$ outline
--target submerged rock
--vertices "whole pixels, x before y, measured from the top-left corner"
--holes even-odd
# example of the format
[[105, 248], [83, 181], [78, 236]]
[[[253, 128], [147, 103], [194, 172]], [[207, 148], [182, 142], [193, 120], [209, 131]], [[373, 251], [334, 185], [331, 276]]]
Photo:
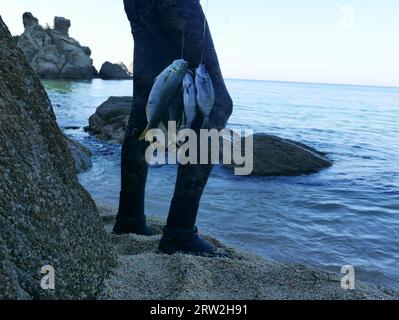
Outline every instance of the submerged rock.
[[[72, 299], [95, 298], [100, 285], [114, 262], [113, 250], [102, 225], [95, 204], [88, 193], [81, 186], [76, 176], [74, 163], [60, 129], [57, 125], [54, 113], [47, 95], [41, 83], [21, 52], [16, 46], [6, 26], [0, 17], [0, 191], [0, 299], [42, 299], [47, 298]], [[40, 273], [41, 267], [51, 265], [55, 270], [55, 290], [44, 290], [39, 286], [44, 275]], [[26, 25], [34, 25], [35, 21], [27, 20]]]
[[60, 17], [55, 17], [53, 29], [41, 27], [37, 19], [30, 13], [24, 13], [23, 17], [23, 21], [25, 29], [23, 34], [15, 38], [18, 46], [22, 49], [28, 61], [32, 67], [41, 78], [52, 79], [91, 79], [97, 76], [97, 72], [94, 67], [92, 59], [90, 58], [91, 52], [89, 48], [81, 46], [79, 42], [69, 36], [70, 20]]
[[132, 79], [132, 75], [129, 71], [127, 67], [122, 63], [114, 64], [109, 62], [105, 62], [102, 66], [99, 73], [99, 77], [104, 80], [127, 80]]
[[[253, 136], [253, 149], [254, 153], [253, 160], [253, 171], [252, 175], [263, 176], [292, 176], [313, 173], [317, 172], [332, 165], [331, 161], [326, 158], [324, 153], [320, 152], [315, 149], [304, 144], [264, 133], [260, 133]], [[242, 150], [244, 150], [244, 137], [241, 141], [235, 142], [242, 145]], [[233, 164], [231, 165], [225, 165], [226, 168], [233, 169], [237, 166]]]
[[89, 126], [85, 130], [102, 140], [109, 141], [116, 143], [122, 143], [123, 141], [132, 105], [132, 97], [111, 97], [98, 107], [94, 115], [89, 118]]

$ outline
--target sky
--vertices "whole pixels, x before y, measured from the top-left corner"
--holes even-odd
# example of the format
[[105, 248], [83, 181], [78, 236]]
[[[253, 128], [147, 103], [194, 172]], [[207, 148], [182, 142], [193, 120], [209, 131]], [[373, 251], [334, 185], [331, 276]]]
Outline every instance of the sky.
[[[260, 0], [208, 0], [208, 18], [224, 76], [228, 78], [287, 81], [399, 86], [399, 0], [331, 0], [327, 1], [305, 0], [282, 0], [278, 1]], [[117, 62], [121, 61], [128, 65], [132, 62], [133, 41], [130, 31], [130, 27], [123, 8], [123, 0], [0, 0], [0, 14], [14, 36], [23, 32], [22, 17], [23, 12], [30, 11], [37, 17], [42, 25], [52, 25], [54, 16], [64, 16], [72, 21], [70, 35], [78, 40], [82, 45], [89, 46], [92, 50], [92, 57], [97, 68], [105, 61]], [[205, 9], [207, 0], [201, 0]]]

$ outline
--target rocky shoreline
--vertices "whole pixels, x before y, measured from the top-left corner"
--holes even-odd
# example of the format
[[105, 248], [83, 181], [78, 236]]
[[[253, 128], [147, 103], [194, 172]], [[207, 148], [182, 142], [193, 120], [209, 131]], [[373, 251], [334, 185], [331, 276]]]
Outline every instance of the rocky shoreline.
[[122, 62], [114, 64], [107, 61], [102, 66], [99, 73], [99, 78], [103, 79], [104, 80], [131, 80], [133, 79], [133, 75], [128, 69], [125, 64], [122, 63]]
[[[214, 258], [199, 257], [178, 254], [173, 256], [159, 254], [157, 249], [163, 221], [151, 217], [148, 222], [157, 235], [150, 237], [131, 235], [116, 236], [110, 233], [117, 209], [97, 201], [97, 205], [86, 190], [79, 183], [76, 172], [85, 167], [85, 160], [73, 156], [73, 150], [78, 150], [79, 156], [85, 153], [89, 157], [88, 151], [64, 136], [57, 124], [51, 103], [37, 75], [13, 40], [6, 26], [0, 17], [0, 146], [1, 154], [0, 169], [0, 299], [105, 299], [109, 300], [134, 299], [343, 299], [399, 299], [399, 293], [359, 282], [353, 291], [343, 290], [340, 285], [340, 277], [335, 274], [300, 265], [286, 265], [265, 260], [229, 247], [212, 238], [206, 237], [218, 250], [221, 256]], [[43, 275], [39, 272], [43, 266], [52, 266], [56, 272], [56, 285], [53, 291], [44, 290], [40, 285]], [[65, 33], [68, 23], [60, 19], [56, 24], [57, 32]]]
[[90, 48], [83, 46], [77, 41], [69, 36], [70, 20], [60, 17], [54, 17], [54, 28], [40, 26], [38, 19], [34, 17], [31, 13], [27, 12], [23, 16], [23, 21], [25, 29], [23, 33], [15, 38], [17, 45], [23, 52], [26, 58], [39, 77], [46, 79], [85, 79], [89, 80], [99, 76], [93, 65]]
[[133, 66], [130, 69], [122, 63], [114, 64], [106, 61], [102, 66], [99, 73], [94, 66], [91, 57], [91, 50], [88, 46], [83, 46], [76, 40], [69, 35], [69, 30], [71, 26], [71, 21], [63, 17], [55, 17], [53, 27], [48, 26], [42, 27], [39, 23], [38, 19], [29, 12], [25, 12], [23, 15], [24, 32], [20, 35], [14, 37], [14, 41], [23, 52], [26, 58], [38, 76], [43, 79], [90, 80], [96, 78], [100, 78], [104, 80], [129, 80], [133, 78], [132, 72]]

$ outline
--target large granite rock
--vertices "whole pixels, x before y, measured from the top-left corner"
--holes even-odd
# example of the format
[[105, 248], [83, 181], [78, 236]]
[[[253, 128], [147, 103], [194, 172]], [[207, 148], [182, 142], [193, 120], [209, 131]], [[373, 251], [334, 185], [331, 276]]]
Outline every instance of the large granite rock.
[[99, 73], [99, 77], [104, 80], [128, 80], [132, 79], [132, 75], [129, 71], [127, 67], [122, 63], [120, 63], [114, 64], [109, 62], [105, 62], [102, 66]]
[[[281, 138], [263, 133], [253, 134], [253, 149], [254, 153], [253, 160], [253, 171], [252, 175], [257, 176], [292, 176], [313, 173], [317, 172], [332, 165], [331, 161], [326, 158], [324, 153], [318, 151], [304, 144]], [[232, 165], [225, 165], [226, 168], [232, 169], [236, 167], [233, 163]], [[237, 142], [242, 144], [242, 150], [244, 150], [244, 137], [242, 140]]]
[[37, 19], [30, 13], [24, 13], [23, 17], [23, 21], [25, 29], [23, 34], [15, 38], [18, 46], [21, 48], [32, 67], [41, 78], [52, 79], [91, 79], [97, 76], [97, 72], [94, 67], [92, 59], [90, 58], [91, 50], [87, 47], [80, 46], [79, 42], [69, 36], [70, 21], [61, 17], [55, 17], [53, 29], [41, 27]]
[[126, 128], [132, 105], [132, 97], [110, 97], [109, 99], [99, 106], [94, 114], [89, 119], [89, 125], [86, 129], [89, 133], [98, 137], [99, 139], [116, 143], [122, 143], [123, 141]]
[[[74, 298], [78, 299], [95, 297], [99, 287], [114, 261], [113, 251], [101, 223], [95, 204], [88, 193], [81, 186], [76, 177], [74, 163], [62, 134], [57, 125], [51, 104], [41, 83], [29, 65], [20, 49], [16, 47], [6, 26], [0, 17], [0, 208], [0, 299], [59, 298]], [[55, 267], [55, 290], [43, 290], [40, 286], [41, 277], [40, 270], [45, 264]]]

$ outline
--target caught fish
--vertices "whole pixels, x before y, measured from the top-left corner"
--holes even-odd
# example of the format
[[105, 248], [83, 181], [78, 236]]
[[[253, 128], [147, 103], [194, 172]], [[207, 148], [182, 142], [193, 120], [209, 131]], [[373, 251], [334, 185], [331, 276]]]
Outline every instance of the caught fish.
[[175, 121], [176, 123], [176, 127], [178, 128], [182, 120], [183, 110], [184, 106], [183, 105], [183, 92], [181, 86], [170, 104], [168, 110], [169, 117], [169, 121]]
[[[177, 93], [170, 104], [167, 111], [168, 111], [164, 117], [163, 123], [166, 119], [166, 125], [167, 131], [169, 134], [169, 121], [171, 121], [175, 122], [177, 132], [179, 130], [179, 126], [180, 126], [182, 122], [183, 110], [183, 96], [182, 87], [180, 87]], [[167, 146], [176, 145], [177, 142], [174, 136], [170, 137], [168, 134], [168, 140]]]
[[194, 121], [197, 115], [198, 111], [196, 97], [196, 92], [193, 74], [191, 71], [188, 71], [185, 76], [183, 80], [183, 91], [184, 113], [184, 120], [183, 127], [188, 129], [191, 128]]
[[201, 112], [204, 118], [203, 124], [202, 128], [209, 128], [209, 117], [212, 110], [214, 106], [215, 98], [215, 93], [211, 78], [204, 64], [200, 64], [200, 66], [196, 70], [196, 75], [195, 82], [197, 93], [196, 97], [200, 112]]
[[182, 80], [186, 73], [188, 66], [188, 62], [182, 59], [175, 61], [163, 71], [156, 79], [150, 94], [146, 109], [148, 125], [139, 138], [139, 140], [144, 140], [148, 130], [158, 128], [159, 125], [164, 118], [164, 114], [167, 112], [170, 105], [181, 87]]

